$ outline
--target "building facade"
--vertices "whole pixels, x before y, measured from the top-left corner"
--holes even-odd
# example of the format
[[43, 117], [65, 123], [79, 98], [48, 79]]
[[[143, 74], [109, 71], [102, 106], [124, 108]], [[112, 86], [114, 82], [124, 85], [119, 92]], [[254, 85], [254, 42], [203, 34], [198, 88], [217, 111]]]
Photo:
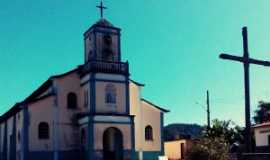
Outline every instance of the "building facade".
[[165, 141], [164, 146], [165, 150], [165, 156], [170, 160], [182, 160], [186, 159], [186, 155], [187, 153], [193, 145], [195, 140], [187, 139], [178, 139], [180, 140]]
[[73, 160], [77, 159], [84, 160], [127, 160], [136, 159], [153, 160], [164, 154], [163, 129], [163, 119], [164, 115], [168, 110], [159, 107], [141, 97], [141, 91], [144, 85], [130, 79], [129, 66], [128, 62], [121, 62], [121, 30], [113, 25], [105, 19], [101, 18], [84, 33], [84, 63], [76, 68], [64, 74], [52, 76], [30, 95], [21, 102], [17, 103], [7, 112], [0, 117], [0, 160]]
[[256, 151], [262, 153], [260, 152], [265, 152], [270, 153], [270, 122], [263, 122], [265, 123], [257, 124], [252, 127], [254, 131], [255, 143], [256, 147], [255, 149]]

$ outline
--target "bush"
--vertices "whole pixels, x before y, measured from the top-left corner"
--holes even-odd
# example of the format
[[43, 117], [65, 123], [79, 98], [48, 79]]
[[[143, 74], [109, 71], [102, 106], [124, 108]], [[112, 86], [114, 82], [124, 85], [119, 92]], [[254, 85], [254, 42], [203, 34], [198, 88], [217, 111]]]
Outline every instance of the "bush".
[[219, 137], [217, 138], [204, 138], [199, 141], [188, 151], [187, 156], [187, 160], [228, 160], [229, 156], [228, 152], [229, 150], [229, 146], [226, 142], [223, 137]]
[[198, 145], [196, 145], [192, 147], [187, 153], [187, 160], [208, 160], [209, 156], [208, 151], [202, 147]]

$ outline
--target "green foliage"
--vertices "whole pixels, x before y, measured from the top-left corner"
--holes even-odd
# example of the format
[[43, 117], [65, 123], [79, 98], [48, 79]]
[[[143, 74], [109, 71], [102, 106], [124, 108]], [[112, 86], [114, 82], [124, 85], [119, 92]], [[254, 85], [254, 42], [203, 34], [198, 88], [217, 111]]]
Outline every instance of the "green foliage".
[[198, 144], [197, 144], [195, 145], [189, 150], [188, 149], [187, 156], [187, 160], [208, 160], [209, 154], [207, 149], [204, 149], [206, 148]]
[[243, 142], [244, 140], [244, 128], [241, 127], [237, 125], [235, 125], [235, 123], [230, 120], [228, 121], [221, 121], [217, 119], [214, 119], [212, 122], [212, 127], [210, 128], [205, 128], [204, 135], [205, 137], [210, 138], [221, 138], [223, 137], [225, 141], [229, 144], [233, 144], [235, 142]]
[[231, 121], [222, 121], [215, 119], [212, 123], [212, 127], [210, 128], [205, 127], [203, 138], [202, 138], [196, 142], [194, 146], [188, 151], [187, 156], [187, 160], [227, 160], [229, 157], [229, 153], [230, 145], [234, 143], [235, 142], [243, 142], [244, 129], [243, 128], [236, 125]]
[[204, 138], [199, 141], [188, 151], [187, 156], [187, 160], [228, 160], [229, 156], [228, 152], [229, 150], [229, 146], [226, 142], [224, 138], [225, 137], [218, 137], [214, 138]]
[[254, 122], [257, 124], [265, 122], [270, 121], [270, 104], [269, 102], [259, 101], [259, 103], [257, 107], [257, 110], [255, 110], [255, 114], [253, 118]]

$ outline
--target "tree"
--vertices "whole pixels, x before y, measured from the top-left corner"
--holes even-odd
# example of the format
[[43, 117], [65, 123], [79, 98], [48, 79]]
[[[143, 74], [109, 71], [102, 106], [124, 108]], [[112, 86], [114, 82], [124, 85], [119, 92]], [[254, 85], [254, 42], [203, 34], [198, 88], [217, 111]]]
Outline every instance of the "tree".
[[187, 151], [187, 160], [209, 160], [209, 154], [207, 148], [202, 145], [201, 145], [197, 143], [198, 144], [195, 144], [192, 148]]
[[253, 119], [255, 123], [255, 124], [259, 124], [265, 122], [269, 122], [270, 120], [270, 102], [259, 101], [259, 103], [257, 107], [257, 110], [255, 110], [255, 114], [253, 118]]
[[203, 138], [196, 143], [195, 144], [187, 153], [187, 160], [228, 160], [229, 156], [229, 146], [226, 142], [224, 137], [216, 137], [214, 138]]
[[241, 127], [237, 125], [232, 121], [231, 120], [225, 121], [221, 121], [217, 119], [215, 119], [212, 121], [212, 125], [213, 124], [211, 128], [205, 128], [204, 135], [206, 137], [211, 138], [220, 137], [218, 138], [224, 137], [224, 140], [230, 145], [236, 142], [238, 142], [242, 143], [244, 140], [244, 128]]
[[[187, 156], [187, 160], [227, 160], [229, 156], [229, 152], [237, 152], [241, 152], [241, 148], [240, 144], [243, 143], [244, 136], [244, 129], [241, 127], [234, 124], [231, 120], [227, 121], [221, 121], [216, 119], [211, 123], [213, 124], [211, 128], [209, 128], [205, 127], [202, 138], [196, 142], [194, 146], [188, 151]], [[234, 143], [238, 142], [239, 146], [233, 149], [233, 151], [231, 145], [232, 147]]]

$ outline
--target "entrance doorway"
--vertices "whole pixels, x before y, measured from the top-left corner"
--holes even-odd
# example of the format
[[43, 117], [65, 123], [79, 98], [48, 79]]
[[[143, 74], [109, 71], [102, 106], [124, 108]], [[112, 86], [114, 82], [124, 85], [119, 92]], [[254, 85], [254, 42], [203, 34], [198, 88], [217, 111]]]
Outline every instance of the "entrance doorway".
[[116, 128], [111, 127], [111, 128], [106, 129], [103, 135], [103, 154], [104, 160], [123, 160], [123, 136], [120, 130]]

